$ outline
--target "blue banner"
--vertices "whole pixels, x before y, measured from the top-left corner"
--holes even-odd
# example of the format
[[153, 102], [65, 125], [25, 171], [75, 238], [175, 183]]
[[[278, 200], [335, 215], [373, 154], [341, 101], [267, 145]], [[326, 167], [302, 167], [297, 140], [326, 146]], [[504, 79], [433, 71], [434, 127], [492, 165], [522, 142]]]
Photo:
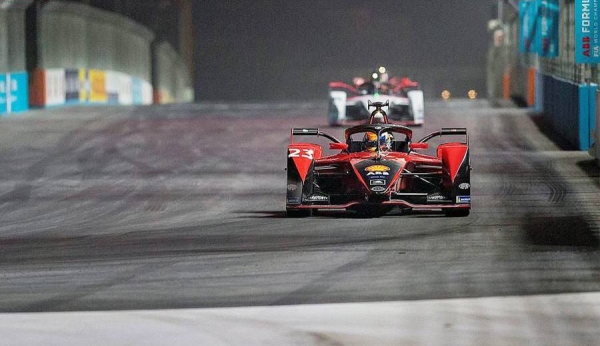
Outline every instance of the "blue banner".
[[520, 42], [519, 47], [521, 52], [526, 53], [533, 53], [543, 57], [557, 57], [559, 53], [559, 5], [558, 0], [521, 0], [519, 4], [520, 20]]
[[540, 41], [538, 38], [539, 36], [538, 28], [539, 2], [538, 0], [521, 0], [519, 4], [520, 20], [520, 42], [519, 46], [521, 52], [526, 53], [530, 52], [532, 53], [536, 53], [540, 50], [536, 43]]
[[539, 44], [537, 54], [543, 57], [557, 57], [559, 53], [559, 7], [558, 0], [541, 0], [539, 8], [539, 16], [537, 32], [539, 32]]
[[25, 72], [16, 72], [14, 73], [7, 74], [7, 86], [9, 87], [8, 92], [8, 99], [9, 103], [7, 108], [9, 112], [20, 112], [25, 111], [29, 109], [28, 80], [28, 74]]
[[575, 63], [600, 63], [600, 33], [598, 17], [599, 15], [599, 0], [575, 0]]
[[0, 114], [3, 114], [7, 113], [7, 92], [6, 75], [4, 74], [0, 74]]

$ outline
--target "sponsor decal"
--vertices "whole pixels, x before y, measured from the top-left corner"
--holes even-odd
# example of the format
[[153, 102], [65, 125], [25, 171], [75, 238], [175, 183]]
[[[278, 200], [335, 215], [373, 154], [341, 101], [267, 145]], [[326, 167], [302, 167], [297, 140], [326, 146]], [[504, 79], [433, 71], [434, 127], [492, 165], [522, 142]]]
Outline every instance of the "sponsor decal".
[[[560, 11], [559, 0], [520, 0], [519, 5], [520, 31], [520, 40], [519, 48], [521, 52], [530, 52], [545, 57], [557, 57], [559, 53], [559, 29]], [[575, 7], [575, 14], [576, 42], [582, 42], [576, 34], [589, 33], [590, 19], [589, 7], [590, 1], [599, 1], [597, 0], [577, 0]], [[499, 42], [496, 46], [500, 46], [504, 38], [501, 33], [496, 40]], [[578, 25], [583, 25], [583, 30], [577, 31]], [[578, 51], [576, 48], [576, 60]]]
[[386, 189], [384, 187], [378, 186], [376, 186], [370, 189], [374, 192], [384, 192]]
[[300, 204], [300, 197], [288, 197], [287, 199], [287, 203], [290, 204]]
[[390, 170], [390, 167], [383, 165], [372, 165], [365, 168], [365, 171], [370, 172], [386, 172]]
[[89, 80], [91, 89], [90, 92], [90, 101], [93, 102], [106, 103], [108, 99], [108, 96], [106, 88], [106, 72], [103, 70], [89, 70]]
[[305, 158], [312, 160], [314, 157], [314, 150], [312, 149], [306, 149], [290, 148], [288, 157], [292, 158], [296, 157], [300, 157]]
[[372, 179], [374, 180], [370, 180], [370, 185], [386, 185], [386, 181], [383, 179]]
[[575, 30], [575, 63], [589, 63], [594, 64], [600, 62], [600, 22], [599, 18], [600, 10], [600, 0], [575, 0]]
[[388, 172], [368, 172], [367, 175], [368, 177], [373, 178], [386, 178], [384, 177], [389, 176], [389, 174]]
[[428, 196], [428, 200], [444, 200], [445, 198], [444, 196], [440, 195], [434, 195], [432, 196]]
[[328, 201], [329, 199], [329, 197], [328, 196], [320, 195], [310, 195], [312, 196], [308, 196], [305, 200], [310, 202], [315, 201]]
[[287, 190], [289, 191], [293, 191], [297, 190], [297, 185], [295, 184], [288, 184], [287, 186]]
[[460, 189], [465, 190], [470, 188], [470, 184], [468, 183], [462, 183], [458, 186], [459, 188]]
[[457, 196], [456, 199], [456, 203], [471, 203], [471, 197], [469, 196]]

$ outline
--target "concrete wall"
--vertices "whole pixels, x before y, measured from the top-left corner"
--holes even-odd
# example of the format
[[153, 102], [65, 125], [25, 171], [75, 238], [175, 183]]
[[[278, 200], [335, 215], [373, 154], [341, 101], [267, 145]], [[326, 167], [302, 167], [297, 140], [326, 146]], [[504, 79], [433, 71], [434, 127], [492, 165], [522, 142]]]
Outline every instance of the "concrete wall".
[[154, 34], [145, 27], [121, 15], [76, 3], [64, 2], [52, 2], [43, 6], [38, 21], [38, 47], [37, 68], [32, 77], [31, 98], [32, 104], [36, 106], [52, 106], [76, 103], [145, 104], [153, 103], [188, 102], [194, 101], [190, 76], [187, 66], [176, 51], [167, 43], [154, 44]]
[[74, 3], [51, 2], [44, 6], [40, 18], [39, 41], [39, 68], [43, 69], [62, 68], [71, 69], [78, 68], [111, 70], [129, 74], [147, 81], [151, 81], [151, 43], [154, 38], [154, 34], [144, 27], [120, 15]]
[[169, 43], [165, 42], [157, 43], [154, 49], [154, 63], [155, 69], [154, 73], [155, 89], [155, 103], [192, 102], [194, 97], [191, 76], [188, 68], [182, 58]]

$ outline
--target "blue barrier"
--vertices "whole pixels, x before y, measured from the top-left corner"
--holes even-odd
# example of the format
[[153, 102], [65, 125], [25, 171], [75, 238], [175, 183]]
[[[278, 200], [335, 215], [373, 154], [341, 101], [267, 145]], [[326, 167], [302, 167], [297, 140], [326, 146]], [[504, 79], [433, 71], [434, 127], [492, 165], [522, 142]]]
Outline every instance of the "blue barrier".
[[0, 74], [0, 114], [22, 112], [29, 109], [28, 73], [24, 72], [14, 72], [12, 73]]
[[598, 89], [598, 84], [590, 84], [588, 87], [588, 98], [589, 108], [588, 117], [589, 115], [588, 124], [589, 124], [588, 129], [588, 137], [589, 143], [588, 148], [593, 146], [595, 141], [594, 134], [596, 127], [596, 96]]
[[542, 80], [543, 98], [543, 113], [546, 120], [554, 130], [558, 134], [571, 144], [573, 148], [580, 150], [588, 150], [592, 142], [591, 133], [595, 126], [595, 95], [597, 88], [597, 84], [576, 84], [550, 76], [544, 75]]
[[535, 88], [534, 107], [534, 111], [538, 114], [543, 113], [544, 110], [543, 105], [543, 89], [544, 77], [540, 72], [536, 70], [535, 73]]
[[0, 74], [0, 114], [4, 114], [7, 113], [7, 90], [6, 75], [4, 74]]
[[17, 72], [8, 74], [7, 82], [8, 81], [10, 86], [9, 93], [9, 112], [21, 112], [25, 111], [29, 109], [29, 97], [28, 78], [28, 74], [25, 72]]

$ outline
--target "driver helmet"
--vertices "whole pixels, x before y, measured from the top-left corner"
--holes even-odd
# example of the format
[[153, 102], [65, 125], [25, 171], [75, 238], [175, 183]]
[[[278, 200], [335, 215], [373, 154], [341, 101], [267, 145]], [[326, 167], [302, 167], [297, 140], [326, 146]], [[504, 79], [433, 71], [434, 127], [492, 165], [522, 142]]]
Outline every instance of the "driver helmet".
[[377, 149], [377, 134], [373, 132], [366, 132], [363, 141], [365, 150], [371, 152], [375, 152]]
[[393, 134], [386, 132], [380, 135], [379, 142], [381, 150], [388, 151], [392, 149]]

